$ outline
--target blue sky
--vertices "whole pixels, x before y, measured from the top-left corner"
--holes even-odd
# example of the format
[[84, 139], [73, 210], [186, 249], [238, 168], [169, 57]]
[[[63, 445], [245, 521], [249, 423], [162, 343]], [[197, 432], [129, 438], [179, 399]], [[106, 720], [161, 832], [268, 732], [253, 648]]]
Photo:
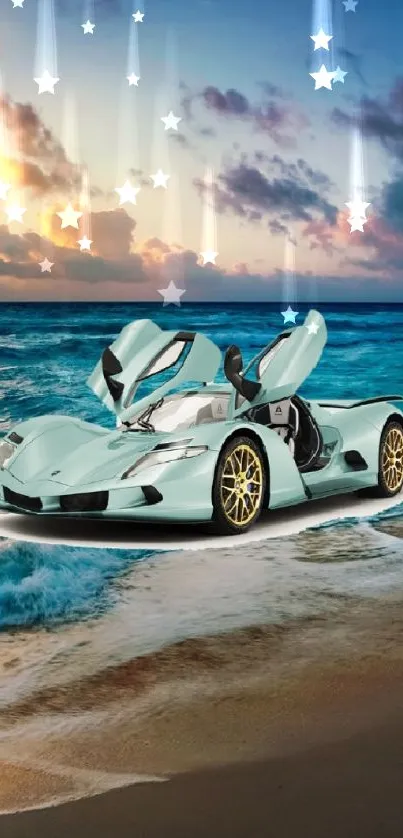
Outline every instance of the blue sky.
[[[396, 0], [359, 0], [355, 13], [346, 13], [341, 0], [332, 2], [333, 39], [330, 52], [320, 51], [320, 60], [348, 71], [344, 84], [316, 91], [309, 75], [315, 59], [311, 38], [314, 16], [312, 3], [301, 0], [243, 3], [238, 0], [148, 0], [140, 5], [145, 21], [137, 25], [140, 84], [130, 89], [126, 80], [132, 1], [55, 0], [58, 84], [53, 95], [38, 95], [35, 76], [38, 0], [24, 0], [23, 8], [13, 8], [12, 0], [4, 0], [0, 6], [1, 70], [8, 111], [17, 113], [20, 128], [12, 134], [9, 156], [20, 160], [22, 175], [14, 165], [13, 196], [27, 207], [23, 225], [1, 221], [0, 291], [4, 299], [159, 299], [157, 290], [166, 276], [174, 276], [186, 286], [188, 298], [284, 298], [285, 245], [290, 234], [296, 240], [294, 296], [321, 295], [323, 299], [402, 299], [403, 241], [403, 94], [397, 83], [402, 72], [403, 5]], [[351, 122], [361, 103], [365, 156], [365, 193], [372, 206], [364, 233], [349, 234], [345, 204], [350, 198]], [[79, 253], [75, 230], [62, 231], [55, 212], [78, 200], [77, 171], [86, 164], [92, 190], [91, 207], [92, 255]], [[216, 267], [200, 265], [199, 252], [206, 248], [203, 224], [203, 178], [207, 166], [214, 167], [215, 181]], [[120, 205], [114, 189], [129, 176], [142, 187], [136, 205]], [[41, 135], [46, 129], [52, 133], [46, 152], [26, 155], [25, 130]], [[159, 118], [171, 109], [182, 118], [178, 135], [167, 135]], [[149, 176], [160, 167], [171, 174], [168, 190], [153, 189]], [[53, 162], [62, 148], [70, 168], [62, 185], [55, 174]], [[24, 161], [51, 175], [41, 188], [23, 167]], [[95, 34], [84, 36], [81, 26], [89, 10], [95, 24]], [[47, 254], [54, 263], [51, 274], [43, 275], [37, 263]], [[32, 107], [19, 110], [18, 102]]]

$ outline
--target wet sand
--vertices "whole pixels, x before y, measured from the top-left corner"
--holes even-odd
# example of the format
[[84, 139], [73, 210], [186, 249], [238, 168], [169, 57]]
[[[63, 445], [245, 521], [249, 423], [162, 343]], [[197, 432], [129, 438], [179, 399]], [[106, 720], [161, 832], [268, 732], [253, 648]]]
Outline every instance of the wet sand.
[[[403, 645], [403, 597], [395, 596], [379, 602], [355, 603], [350, 599], [338, 614], [296, 622], [286, 626], [258, 626], [225, 635], [184, 641], [59, 690], [50, 688], [1, 712], [1, 729], [11, 731], [17, 719], [21, 729], [7, 756], [0, 741], [0, 805], [3, 810], [42, 805], [48, 808], [0, 817], [0, 838], [47, 838], [96, 835], [100, 838], [203, 836], [258, 838], [285, 836], [373, 836], [377, 838], [403, 835]], [[52, 799], [67, 800], [82, 795], [94, 795], [86, 799], [51, 807]], [[130, 784], [147, 774], [163, 781]], [[105, 781], [126, 787], [102, 793], [108, 786]]]
[[[176, 774], [168, 782], [133, 786], [78, 802], [0, 818], [1, 838], [85, 838], [93, 834], [103, 838], [177, 838], [195, 836], [216, 836], [220, 838], [275, 838], [299, 835], [314, 838], [360, 836], [384, 838], [401, 836], [403, 828], [403, 753], [402, 666], [395, 672], [381, 666], [376, 673], [363, 670], [345, 679], [341, 670], [321, 685], [318, 694], [310, 686], [310, 697], [292, 694], [295, 704], [277, 718], [277, 741], [273, 750], [261, 706], [255, 699], [235, 711], [239, 696], [234, 696], [226, 702], [225, 714], [217, 714], [215, 704], [204, 706], [203, 719], [196, 715], [195, 727], [210, 720], [206, 733], [207, 741], [211, 735], [215, 718], [219, 741], [229, 731], [231, 741], [248, 742], [250, 729], [254, 741], [259, 730], [260, 751], [273, 751], [272, 755], [253, 759], [239, 759], [231, 765]], [[242, 711], [248, 722], [234, 738], [233, 726], [239, 723]]]

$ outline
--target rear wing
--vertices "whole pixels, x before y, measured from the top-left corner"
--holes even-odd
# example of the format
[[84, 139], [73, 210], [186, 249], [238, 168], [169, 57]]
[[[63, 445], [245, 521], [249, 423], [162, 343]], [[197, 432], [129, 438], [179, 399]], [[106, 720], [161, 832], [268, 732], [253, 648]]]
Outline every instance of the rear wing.
[[318, 402], [318, 407], [325, 407], [347, 409], [355, 408], [369, 404], [386, 402], [390, 402], [403, 401], [403, 395], [384, 395], [386, 396], [375, 397], [355, 402], [346, 403], [340, 402]]

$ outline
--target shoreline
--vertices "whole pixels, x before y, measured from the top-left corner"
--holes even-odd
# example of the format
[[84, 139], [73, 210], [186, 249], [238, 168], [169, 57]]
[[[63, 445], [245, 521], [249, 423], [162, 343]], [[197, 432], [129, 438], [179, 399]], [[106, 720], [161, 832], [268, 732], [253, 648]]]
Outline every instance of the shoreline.
[[[403, 664], [396, 670], [379, 660], [375, 673], [374, 660], [356, 672], [332, 668], [332, 677], [318, 678], [308, 695], [301, 696], [301, 687], [308, 684], [303, 679], [281, 698], [282, 713], [276, 716], [271, 734], [280, 733], [277, 742], [270, 738], [270, 727], [261, 728], [264, 693], [248, 704], [248, 717], [239, 705], [239, 694], [228, 698], [218, 713], [219, 704], [204, 710], [211, 722], [205, 729], [205, 739], [211, 735], [213, 717], [215, 733], [219, 736], [225, 716], [233, 727], [239, 718], [250, 721], [242, 730], [242, 738], [254, 742], [250, 755], [242, 748], [239, 736], [240, 753], [230, 764], [218, 764], [173, 774], [166, 782], [133, 785], [77, 801], [0, 817], [0, 831], [3, 838], [47, 838], [75, 836], [81, 838], [93, 833], [106, 838], [118, 834], [120, 838], [174, 838], [210, 835], [219, 838], [260, 838], [304, 836], [315, 838], [364, 835], [368, 838], [396, 838], [402, 834], [403, 818], [401, 791], [403, 776], [402, 744], [403, 736]], [[196, 728], [205, 723], [199, 712], [193, 715]], [[261, 753], [255, 746], [259, 735], [262, 741]]]
[[[400, 643], [403, 629], [402, 595], [394, 595], [377, 602], [348, 600], [336, 613], [294, 621], [291, 625], [257, 626], [225, 634], [183, 641], [58, 689], [42, 690], [0, 712], [0, 765], [3, 777], [0, 786], [0, 808], [10, 812], [30, 808], [30, 813], [0, 816], [0, 833], [9, 836], [2, 828], [31, 814], [36, 818], [35, 807], [52, 807], [69, 797], [72, 807], [118, 793], [143, 795], [145, 775], [153, 780], [147, 787], [168, 786], [185, 783], [201, 773], [236, 771], [239, 778], [259, 762], [270, 773], [273, 761], [289, 760], [290, 765], [315, 748], [331, 749], [357, 736], [368, 737], [386, 724], [403, 731], [403, 650]], [[52, 820], [66, 807], [37, 809]]]

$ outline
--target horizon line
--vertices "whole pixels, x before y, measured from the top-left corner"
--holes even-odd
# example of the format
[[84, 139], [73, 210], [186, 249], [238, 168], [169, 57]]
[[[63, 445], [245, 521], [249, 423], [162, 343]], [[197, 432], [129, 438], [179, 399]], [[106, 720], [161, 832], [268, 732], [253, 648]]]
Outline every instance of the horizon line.
[[[156, 300], [133, 300], [129, 299], [121, 300], [79, 300], [75, 299], [69, 300], [0, 300], [0, 305], [107, 305], [111, 306], [124, 305], [157, 305], [163, 308], [168, 308], [168, 306], [163, 306], [162, 301]], [[305, 300], [298, 303], [294, 302], [293, 305], [298, 306], [315, 305], [319, 306], [326, 305], [338, 305], [342, 306], [357, 305], [380, 305], [384, 306], [403, 305], [403, 300], [356, 300], [352, 299], [347, 301], [335, 300]], [[267, 305], [286, 306], [290, 304], [279, 300], [264, 300], [260, 299], [252, 300], [224, 300], [205, 300], [183, 301], [180, 306], [174, 306], [171, 308], [182, 308], [187, 305], [240, 305], [249, 306], [266, 304]]]

